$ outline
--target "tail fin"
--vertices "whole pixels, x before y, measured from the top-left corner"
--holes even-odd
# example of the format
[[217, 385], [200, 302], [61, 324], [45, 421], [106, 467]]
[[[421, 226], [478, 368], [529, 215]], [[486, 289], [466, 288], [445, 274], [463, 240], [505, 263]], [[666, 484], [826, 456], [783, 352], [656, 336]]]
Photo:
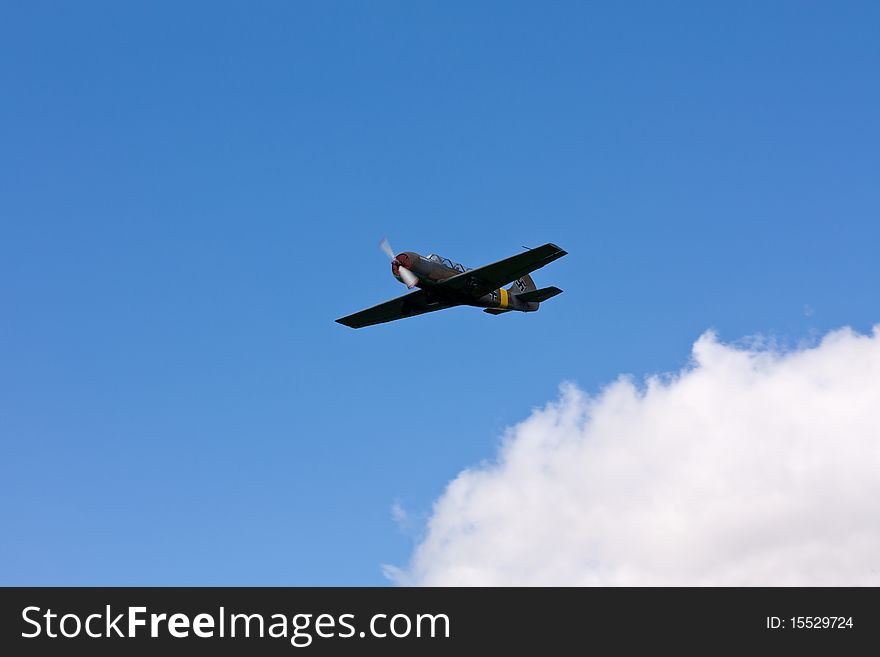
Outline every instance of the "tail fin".
[[508, 288], [508, 292], [512, 295], [519, 295], [533, 291], [537, 288], [536, 287], [530, 275], [527, 274], [517, 280]]

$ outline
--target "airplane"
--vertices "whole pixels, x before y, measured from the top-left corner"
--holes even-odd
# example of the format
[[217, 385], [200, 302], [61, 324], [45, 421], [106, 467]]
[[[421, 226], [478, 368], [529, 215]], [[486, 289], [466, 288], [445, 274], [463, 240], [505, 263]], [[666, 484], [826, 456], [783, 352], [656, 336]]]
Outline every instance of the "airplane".
[[[340, 324], [354, 328], [361, 328], [457, 306], [465, 305], [483, 308], [486, 313], [498, 315], [512, 311], [531, 312], [537, 311], [541, 302], [560, 294], [562, 290], [553, 286], [537, 289], [529, 274], [568, 253], [552, 242], [473, 270], [433, 253], [424, 257], [414, 252], [403, 252], [395, 255], [386, 238], [379, 246], [390, 258], [392, 274], [410, 289], [417, 287], [415, 291], [336, 320]], [[511, 282], [509, 289], [503, 287]]]

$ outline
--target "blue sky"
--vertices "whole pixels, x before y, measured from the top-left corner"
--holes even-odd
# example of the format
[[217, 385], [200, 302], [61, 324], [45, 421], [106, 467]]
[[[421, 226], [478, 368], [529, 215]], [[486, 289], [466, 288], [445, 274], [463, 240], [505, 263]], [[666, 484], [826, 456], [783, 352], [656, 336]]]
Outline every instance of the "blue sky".
[[[794, 344], [846, 324], [864, 332], [878, 320], [880, 218], [880, 49], [876, 37], [880, 8], [872, 2], [588, 3], [433, 2], [7, 3], [0, 11], [0, 449], [0, 584], [384, 585], [381, 563], [405, 564], [432, 503], [462, 468], [493, 457], [501, 432], [556, 396], [560, 381], [572, 380], [593, 393], [623, 372], [637, 376], [684, 367], [694, 339], [711, 327], [727, 342], [760, 333]], [[535, 314], [494, 317], [465, 308], [354, 332], [332, 320], [404, 292], [376, 244], [386, 234], [397, 250], [435, 251], [474, 267], [551, 240], [571, 253], [534, 276], [566, 291]], [[414, 524], [403, 531], [390, 516], [394, 502], [408, 509]]]

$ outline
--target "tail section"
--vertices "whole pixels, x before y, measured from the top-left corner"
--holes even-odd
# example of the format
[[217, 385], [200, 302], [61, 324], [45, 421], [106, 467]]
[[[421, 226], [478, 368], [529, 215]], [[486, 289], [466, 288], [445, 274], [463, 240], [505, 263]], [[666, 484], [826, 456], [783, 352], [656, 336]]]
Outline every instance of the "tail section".
[[484, 312], [494, 315], [499, 315], [515, 310], [523, 312], [533, 312], [538, 310], [541, 302], [560, 294], [562, 290], [554, 286], [537, 289], [530, 275], [525, 275], [513, 283], [509, 288], [499, 290], [499, 307], [484, 308]]

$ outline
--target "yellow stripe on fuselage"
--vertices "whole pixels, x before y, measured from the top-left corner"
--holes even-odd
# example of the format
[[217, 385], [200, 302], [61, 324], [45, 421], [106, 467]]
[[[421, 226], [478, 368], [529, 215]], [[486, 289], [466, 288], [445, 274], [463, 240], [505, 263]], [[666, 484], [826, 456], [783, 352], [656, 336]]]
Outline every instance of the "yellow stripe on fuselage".
[[509, 295], [507, 290], [501, 287], [500, 292], [500, 308], [505, 309], [508, 307], [509, 299]]

